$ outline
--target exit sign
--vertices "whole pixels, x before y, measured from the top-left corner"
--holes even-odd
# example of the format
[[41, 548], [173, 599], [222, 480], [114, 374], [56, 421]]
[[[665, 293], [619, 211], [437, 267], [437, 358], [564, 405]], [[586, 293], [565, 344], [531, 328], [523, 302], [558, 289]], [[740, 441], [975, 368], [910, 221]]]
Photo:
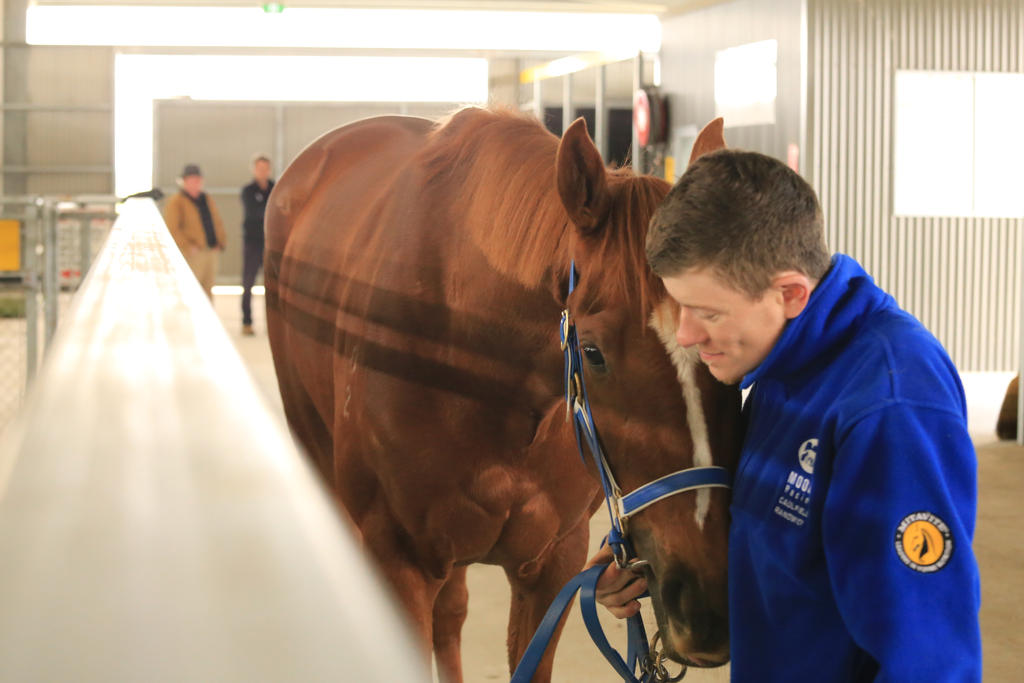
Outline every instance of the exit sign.
[[283, 3], [277, 2], [269, 2], [262, 5], [262, 8], [265, 13], [279, 13], [283, 12], [285, 8]]

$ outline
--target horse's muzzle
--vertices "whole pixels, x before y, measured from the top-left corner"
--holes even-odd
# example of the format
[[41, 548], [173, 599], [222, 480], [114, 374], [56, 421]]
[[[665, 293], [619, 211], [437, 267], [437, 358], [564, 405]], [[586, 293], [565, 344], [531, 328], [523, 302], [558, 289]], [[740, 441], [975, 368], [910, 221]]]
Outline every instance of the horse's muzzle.
[[677, 661], [700, 667], [711, 667], [723, 665], [729, 660], [729, 643], [728, 620], [724, 590], [714, 591], [712, 595], [722, 594], [720, 604], [713, 604], [711, 595], [700, 586], [695, 575], [684, 567], [678, 566], [668, 573], [660, 583], [661, 602], [668, 623], [662, 625], [667, 654]]

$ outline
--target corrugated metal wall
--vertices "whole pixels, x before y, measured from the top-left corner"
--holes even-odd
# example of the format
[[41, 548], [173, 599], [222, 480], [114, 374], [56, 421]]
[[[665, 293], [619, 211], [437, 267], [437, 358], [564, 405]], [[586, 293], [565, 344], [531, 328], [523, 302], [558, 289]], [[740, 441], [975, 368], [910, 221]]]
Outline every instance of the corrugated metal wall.
[[206, 189], [213, 197], [224, 220], [228, 243], [219, 263], [218, 281], [224, 284], [240, 282], [242, 267], [242, 209], [239, 197], [240, 188], [251, 181], [249, 163], [253, 154], [258, 152], [271, 156], [276, 176], [310, 143], [324, 133], [342, 125], [367, 117], [400, 113], [436, 119], [458, 108], [457, 103], [383, 103], [283, 102], [265, 101], [253, 102], [177, 99], [154, 101], [154, 184], [168, 193], [176, 191], [176, 180], [185, 163], [198, 163], [204, 173]]
[[1024, 5], [1018, 0], [964, 0], [882, 1], [808, 0], [808, 134], [805, 174], [819, 192], [825, 214], [829, 246], [858, 258], [881, 286], [924, 323], [946, 346], [961, 371], [1013, 370], [1017, 368], [1021, 277], [1024, 219], [897, 217], [892, 212], [894, 80], [896, 69], [1024, 72]]
[[4, 117], [5, 135], [2, 170], [5, 194], [46, 194], [111, 193], [113, 189], [113, 49], [102, 47], [37, 46], [14, 42], [4, 46], [6, 64], [4, 100], [0, 115]]
[[[775, 124], [735, 127], [727, 118], [725, 136], [729, 146], [763, 152], [785, 160], [788, 144], [800, 144], [801, 36], [800, 22], [803, 0], [732, 0], [662, 19], [662, 90], [669, 95], [671, 126], [677, 130], [692, 126], [698, 130], [716, 116], [714, 77], [716, 51], [762, 40], [776, 39], [778, 43], [776, 118]], [[676, 164], [683, 165], [687, 159], [679, 159]]]

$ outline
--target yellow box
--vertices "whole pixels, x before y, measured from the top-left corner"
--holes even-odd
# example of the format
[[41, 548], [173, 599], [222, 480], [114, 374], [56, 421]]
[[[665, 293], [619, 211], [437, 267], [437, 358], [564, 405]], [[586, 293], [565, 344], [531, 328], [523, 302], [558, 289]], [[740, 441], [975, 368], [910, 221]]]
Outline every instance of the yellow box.
[[13, 219], [0, 219], [0, 271], [17, 271], [21, 270], [20, 261], [20, 236], [21, 222]]
[[674, 184], [676, 180], [675, 167], [675, 160], [673, 156], [666, 156], [664, 162], [665, 181]]

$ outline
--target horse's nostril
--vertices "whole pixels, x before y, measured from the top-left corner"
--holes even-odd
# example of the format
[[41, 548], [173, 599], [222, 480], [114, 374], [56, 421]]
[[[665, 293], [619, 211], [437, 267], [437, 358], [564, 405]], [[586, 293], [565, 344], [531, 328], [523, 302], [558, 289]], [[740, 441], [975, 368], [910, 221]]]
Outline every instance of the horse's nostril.
[[663, 580], [662, 591], [662, 603], [670, 621], [674, 623], [678, 629], [682, 630], [690, 624], [688, 615], [692, 598], [688, 595], [689, 591], [687, 585], [692, 583], [688, 572], [674, 571]]
[[700, 585], [693, 573], [684, 568], [678, 568], [668, 574], [662, 584], [662, 603], [668, 618], [678, 633], [688, 633], [693, 649], [702, 652], [717, 652], [728, 644], [728, 619], [724, 603], [720, 609], [714, 608], [712, 598]]
[[699, 624], [694, 627], [694, 637], [697, 649], [706, 652], [716, 652], [728, 645], [728, 618], [726, 613], [708, 609], [702, 613]]

